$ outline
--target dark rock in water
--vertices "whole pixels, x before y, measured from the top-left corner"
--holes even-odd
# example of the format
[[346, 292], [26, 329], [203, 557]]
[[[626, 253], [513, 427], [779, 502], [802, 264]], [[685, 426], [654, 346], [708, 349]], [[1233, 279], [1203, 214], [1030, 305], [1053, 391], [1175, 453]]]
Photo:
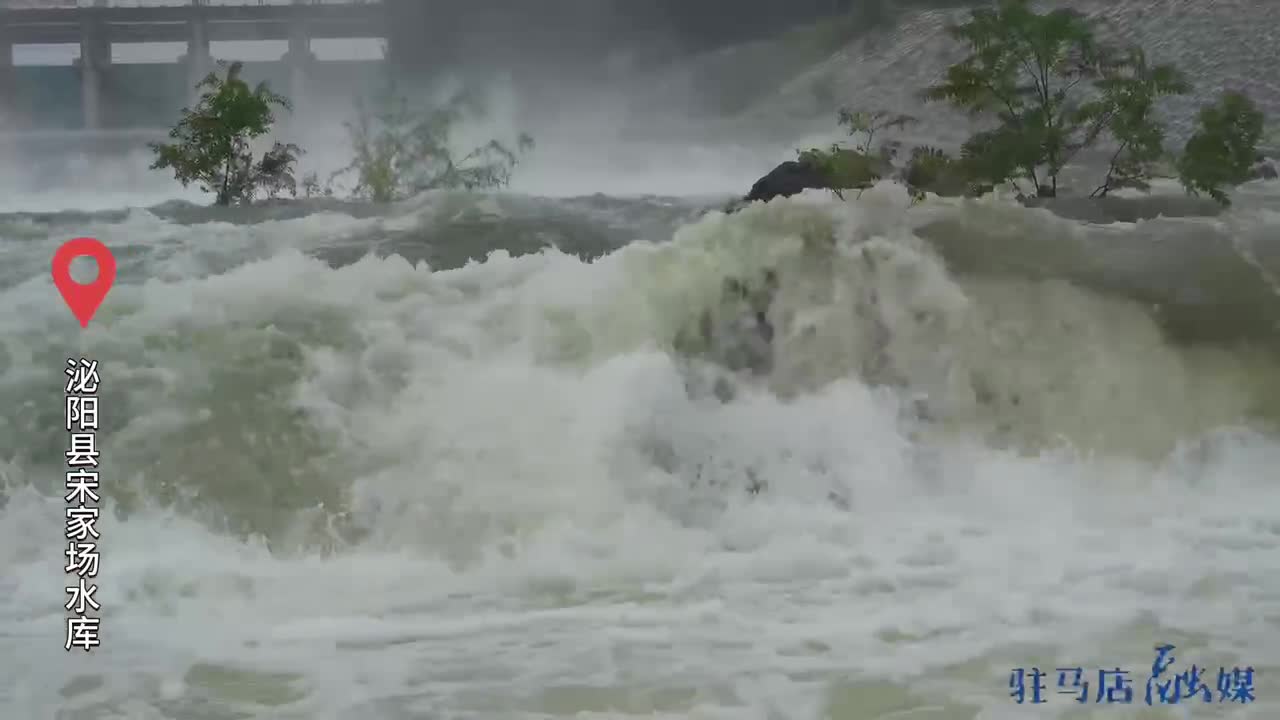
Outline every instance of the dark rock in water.
[[1280, 178], [1280, 174], [1272, 161], [1268, 159], [1264, 159], [1253, 166], [1250, 172], [1251, 179], [1262, 179], [1267, 180]]
[[800, 193], [807, 189], [832, 189], [831, 184], [824, 172], [814, 166], [797, 161], [786, 161], [777, 166], [754, 184], [745, 198], [745, 202], [768, 201], [777, 197], [789, 197]]

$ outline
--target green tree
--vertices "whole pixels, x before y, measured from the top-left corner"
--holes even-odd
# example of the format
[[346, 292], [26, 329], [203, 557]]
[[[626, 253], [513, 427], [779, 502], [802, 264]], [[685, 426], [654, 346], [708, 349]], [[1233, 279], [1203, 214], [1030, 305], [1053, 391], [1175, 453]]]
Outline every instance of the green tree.
[[1148, 190], [1152, 166], [1165, 156], [1163, 124], [1156, 117], [1156, 101], [1162, 96], [1187, 93], [1191, 88], [1184, 76], [1171, 65], [1150, 65], [1142, 48], [1133, 48], [1125, 61], [1106, 69], [1096, 84], [1101, 97], [1086, 106], [1085, 114], [1094, 119], [1086, 141], [1092, 143], [1104, 128], [1109, 130], [1117, 146], [1111, 156], [1107, 173], [1101, 185], [1094, 190], [1090, 197], [1103, 197], [1113, 190], [1126, 187]]
[[148, 146], [157, 154], [151, 169], [172, 169], [176, 178], [185, 187], [196, 181], [204, 191], [216, 194], [216, 204], [224, 206], [252, 202], [259, 189], [272, 196], [284, 191], [296, 194], [293, 166], [301, 152], [297, 145], [276, 143], [255, 164], [252, 147], [253, 141], [269, 133], [275, 122], [273, 106], [292, 109], [287, 99], [271, 91], [265, 82], [252, 88], [241, 78], [242, 62], [227, 64], [225, 78], [212, 72], [195, 87], [204, 90], [194, 108], [184, 108], [179, 122], [169, 133], [172, 143], [152, 143]]
[[352, 194], [378, 202], [390, 202], [420, 192], [436, 189], [486, 189], [506, 186], [522, 155], [533, 148], [533, 139], [526, 134], [519, 135], [514, 149], [494, 139], [459, 156], [452, 149], [452, 133], [458, 123], [483, 110], [469, 95], [457, 94], [444, 103], [422, 112], [415, 111], [408, 100], [391, 90], [383, 94], [375, 109], [359, 102], [357, 120], [346, 124], [354, 155], [352, 163], [335, 173], [331, 180], [352, 172], [356, 177]]
[[[838, 112], [838, 122], [848, 130], [850, 136], [863, 135], [863, 141], [856, 144], [854, 150], [870, 156], [875, 136], [880, 132], [893, 129], [901, 129], [918, 122], [917, 118], [908, 115], [891, 113], [885, 110], [879, 110], [872, 112], [850, 110], [846, 108]], [[879, 152], [883, 156], [892, 156], [896, 154], [898, 143], [891, 141], [882, 145]]]
[[826, 148], [813, 148], [798, 151], [797, 162], [815, 170], [838, 197], [844, 199], [843, 190], [864, 190], [883, 178], [890, 176], [894, 170], [893, 160], [897, 154], [900, 143], [892, 140], [881, 143], [873, 154], [873, 144], [878, 133], [894, 129], [900, 129], [917, 122], [916, 118], [883, 110], [869, 112], [841, 109], [838, 114], [838, 123], [846, 128], [850, 137], [859, 138], [851, 148], [841, 143], [834, 143]]
[[1100, 76], [1111, 61], [1111, 53], [1095, 41], [1089, 21], [1076, 11], [1061, 9], [1038, 15], [1030, 7], [1029, 0], [1000, 0], [994, 8], [973, 9], [968, 22], [950, 27], [948, 32], [969, 47], [970, 55], [948, 68], [942, 82], [923, 90], [924, 99], [948, 102], [975, 115], [994, 114], [999, 126], [972, 138], [963, 151], [985, 175], [983, 179], [993, 183], [1022, 180], [1030, 182], [1038, 196], [1055, 196], [1061, 170], [1090, 140], [1090, 129], [1097, 120], [1087, 109], [1078, 86], [1085, 81]]
[[978, 196], [992, 188], [974, 180], [972, 170], [964, 158], [954, 158], [941, 149], [929, 146], [918, 146], [913, 148], [908, 161], [899, 178], [909, 189], [914, 199], [921, 200], [928, 191], [941, 196]]
[[[1103, 197], [1120, 188], [1149, 189], [1152, 176], [1171, 159], [1186, 189], [1192, 194], [1205, 193], [1226, 204], [1225, 186], [1246, 181], [1259, 160], [1264, 118], [1248, 97], [1240, 93], [1226, 93], [1218, 104], [1200, 111], [1198, 132], [1189, 140], [1182, 155], [1174, 159], [1165, 147], [1165, 129], [1156, 107], [1162, 97], [1190, 92], [1186, 77], [1170, 64], [1151, 64], [1141, 47], [1119, 50], [1095, 39], [1092, 23], [1078, 11], [1062, 9], [1036, 14], [1029, 0], [996, 0], [992, 7], [972, 10], [966, 22], [949, 27], [949, 32], [968, 47], [968, 56], [947, 68], [942, 81], [920, 92], [926, 101], [941, 101], [996, 122], [963, 142], [958, 158], [932, 147], [915, 147], [896, 177], [919, 199], [926, 191], [944, 195], [979, 195], [1007, 182], [1021, 197], [1028, 182], [1035, 197], [1057, 196], [1061, 172], [1084, 150], [1106, 140], [1109, 154], [1106, 176], [1089, 197]], [[901, 144], [892, 140], [872, 149], [878, 132], [913, 124], [916, 118], [879, 111], [870, 113], [840, 110], [838, 122], [861, 140], [852, 148], [811, 149], [800, 153], [800, 161], [819, 170], [834, 188], [864, 188], [891, 174]]]
[[824, 180], [826, 184], [838, 198], [844, 199], [843, 190], [865, 190], [892, 172], [893, 167], [886, 159], [870, 155], [862, 151], [844, 147], [839, 144], [834, 144], [826, 149], [813, 148], [806, 150], [798, 151], [798, 162], [816, 171]]
[[1231, 204], [1223, 187], [1239, 185], [1249, 179], [1251, 169], [1258, 156], [1257, 146], [1262, 137], [1265, 119], [1263, 114], [1248, 96], [1239, 92], [1229, 91], [1224, 93], [1216, 104], [1201, 108], [1198, 117], [1198, 129], [1188, 140], [1177, 164], [1180, 179], [1189, 194], [1207, 194], [1224, 206]]

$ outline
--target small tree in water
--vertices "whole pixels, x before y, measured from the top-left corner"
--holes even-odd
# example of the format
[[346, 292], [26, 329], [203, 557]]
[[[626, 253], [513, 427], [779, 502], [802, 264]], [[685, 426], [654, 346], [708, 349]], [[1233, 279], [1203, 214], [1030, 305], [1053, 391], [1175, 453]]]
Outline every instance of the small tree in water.
[[893, 160], [900, 146], [897, 140], [888, 140], [875, 147], [874, 142], [878, 133], [903, 128], [916, 122], [916, 118], [883, 110], [869, 111], [856, 111], [846, 108], [839, 110], [839, 123], [844, 126], [851, 137], [858, 138], [852, 148], [835, 142], [826, 148], [813, 148], [798, 151], [797, 161], [823, 177], [826, 184], [838, 198], [844, 199], [843, 190], [865, 190], [893, 172]]
[[1149, 66], [1144, 51], [1138, 48], [1132, 48], [1126, 61], [1106, 70], [1097, 85], [1102, 97], [1086, 106], [1085, 112], [1094, 119], [1087, 141], [1091, 143], [1104, 128], [1109, 129], [1117, 145], [1110, 159], [1107, 173], [1102, 184], [1094, 190], [1090, 197], [1105, 197], [1110, 191], [1126, 187], [1148, 191], [1151, 168], [1167, 154], [1164, 145], [1164, 126], [1156, 118], [1156, 101], [1161, 96], [1187, 93], [1191, 87], [1182, 74], [1170, 65]]
[[176, 179], [186, 186], [195, 181], [204, 191], [216, 194], [216, 204], [223, 206], [252, 202], [259, 189], [271, 197], [285, 191], [296, 194], [293, 166], [301, 152], [296, 145], [276, 143], [255, 163], [253, 158], [252, 141], [269, 133], [275, 121], [273, 106], [292, 108], [287, 99], [271, 91], [265, 82], [251, 88], [241, 77], [242, 63], [236, 61], [227, 66], [225, 78], [211, 73], [195, 87], [205, 89], [194, 108], [184, 108], [181, 119], [170, 133], [173, 143], [150, 143], [157, 156], [152, 169], [172, 169]]
[[975, 9], [966, 23], [949, 28], [952, 35], [969, 46], [971, 55], [947, 69], [944, 81], [923, 91], [925, 99], [946, 101], [973, 114], [994, 114], [1000, 123], [997, 128], [977, 135], [966, 144], [963, 154], [988, 176], [979, 179], [995, 184], [1022, 179], [1030, 182], [1037, 196], [1056, 196], [1059, 174], [1076, 153], [1098, 136], [1089, 129], [1096, 119], [1073, 92], [1085, 80], [1098, 77], [1107, 65], [1109, 54], [1096, 45], [1088, 19], [1073, 10], [1060, 9], [1041, 15], [1031, 10], [1029, 0], [1000, 0], [995, 8]]
[[[903, 144], [897, 139], [884, 140], [876, 147], [875, 140], [879, 132], [903, 129], [918, 122], [917, 118], [884, 110], [862, 111], [843, 109], [839, 113], [839, 121], [852, 137], [862, 136], [851, 148], [836, 142], [827, 148], [813, 148], [799, 152], [797, 161], [819, 174], [838, 198], [845, 199], [842, 190], [865, 190], [881, 180], [895, 176], [895, 164]], [[912, 149], [905, 165], [896, 175], [896, 179], [904, 183], [916, 201], [922, 200], [927, 192], [952, 195], [979, 195], [983, 189], [970, 181], [968, 167], [964, 162], [953, 159], [940, 149], [928, 146], [919, 146]]]
[[[974, 114], [994, 115], [997, 126], [972, 136], [961, 148], [961, 166], [972, 185], [1029, 182], [1039, 198], [1057, 196], [1060, 172], [1082, 151], [1108, 135], [1113, 147], [1106, 175], [1091, 197], [1100, 197], [1122, 187], [1148, 189], [1153, 167], [1168, 155], [1164, 146], [1165, 131], [1155, 107], [1162, 96], [1186, 94], [1191, 88], [1185, 77], [1171, 65], [1151, 65], [1141, 47], [1122, 51], [1095, 40], [1091, 21], [1073, 10], [1060, 9], [1041, 14], [1032, 11], [1030, 0], [999, 0], [994, 8], [973, 10], [968, 21], [950, 28], [950, 33], [969, 47], [970, 56], [948, 68], [942, 82], [923, 91], [926, 100], [943, 100]], [[1205, 192], [1224, 204], [1228, 203], [1223, 187], [1247, 181], [1262, 131], [1263, 117], [1246, 95], [1228, 92], [1220, 104], [1201, 110], [1200, 127], [1177, 162], [1182, 181], [1190, 193]]]
[[[839, 124], [847, 129], [851, 136], [863, 135], [864, 140], [856, 144], [854, 150], [869, 156], [872, 152], [875, 136], [881, 131], [896, 129], [903, 129], [918, 122], [915, 117], [903, 114], [895, 114], [885, 110], [878, 110], [873, 112], [859, 111], [843, 108], [838, 113]], [[889, 158], [895, 156], [899, 145], [896, 141], [888, 141], [880, 146], [879, 152], [882, 157]]]
[[354, 155], [351, 164], [334, 174], [330, 181], [344, 174], [355, 173], [353, 194], [381, 203], [399, 200], [419, 192], [438, 189], [487, 189], [507, 186], [521, 155], [533, 147], [533, 139], [526, 134], [519, 135], [514, 149], [494, 139], [459, 156], [452, 149], [452, 131], [470, 112], [481, 110], [470, 97], [458, 93], [442, 104], [422, 112], [415, 112], [408, 99], [388, 90], [373, 111], [361, 102], [357, 120], [346, 124]]
[[1188, 192], [1194, 195], [1205, 193], [1223, 205], [1231, 204], [1222, 187], [1237, 185], [1249, 180], [1252, 167], [1258, 158], [1257, 146], [1263, 135], [1265, 116], [1246, 95], [1238, 92], [1225, 92], [1217, 104], [1202, 108], [1198, 117], [1199, 128], [1187, 142], [1177, 165], [1181, 181]]

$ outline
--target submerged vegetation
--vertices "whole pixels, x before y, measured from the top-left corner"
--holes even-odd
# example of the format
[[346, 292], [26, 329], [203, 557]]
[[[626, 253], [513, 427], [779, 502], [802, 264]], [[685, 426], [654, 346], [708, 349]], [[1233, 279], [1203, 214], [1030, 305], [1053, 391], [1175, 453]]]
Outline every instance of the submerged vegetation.
[[453, 150], [452, 134], [462, 120], [482, 114], [483, 108], [468, 95], [456, 94], [440, 105], [416, 111], [407, 98], [388, 91], [381, 96], [373, 108], [359, 102], [357, 119], [346, 124], [353, 153], [353, 161], [333, 174], [323, 186], [314, 175], [308, 177], [306, 184], [309, 193], [333, 194], [334, 181], [345, 176], [355, 176], [350, 192], [353, 196], [381, 203], [396, 201], [420, 192], [442, 189], [478, 190], [505, 187], [522, 156], [533, 147], [533, 139], [527, 134], [518, 135], [514, 148], [493, 139], [461, 155]]
[[[998, 0], [993, 7], [972, 10], [967, 21], [949, 28], [950, 35], [968, 47], [968, 56], [947, 68], [941, 81], [919, 92], [925, 101], [944, 102], [990, 124], [961, 145], [958, 158], [932, 147], [915, 147], [895, 176], [916, 194], [975, 195], [1005, 184], [1021, 197], [1057, 197], [1062, 173], [1086, 151], [1099, 150], [1107, 154], [1105, 175], [1090, 196], [1101, 197], [1121, 188], [1148, 189], [1153, 170], [1161, 162], [1172, 163], [1188, 193], [1209, 195], [1223, 205], [1230, 204], [1225, 189], [1250, 179], [1265, 118], [1248, 97], [1239, 92], [1226, 92], [1218, 103], [1200, 110], [1199, 128], [1176, 157], [1165, 147], [1165, 128], [1157, 118], [1156, 105], [1163, 96], [1187, 94], [1192, 86], [1173, 65], [1151, 65], [1141, 47], [1119, 48], [1098, 40], [1091, 21], [1073, 10], [1059, 9], [1037, 14], [1028, 0]], [[800, 160], [828, 175], [834, 188], [862, 188], [894, 173], [900, 146], [894, 142], [870, 145], [878, 131], [904, 128], [915, 120], [881, 110], [870, 114], [841, 110], [839, 122], [864, 141], [849, 149], [841, 145], [801, 151]]]
[[[481, 190], [507, 186], [520, 159], [534, 146], [530, 135], [520, 134], [512, 147], [493, 139], [462, 154], [453, 150], [453, 133], [462, 121], [480, 116], [484, 109], [468, 95], [458, 93], [441, 104], [423, 109], [415, 109], [407, 98], [388, 90], [373, 107], [358, 101], [356, 120], [346, 123], [353, 159], [322, 184], [314, 172], [301, 181], [304, 196], [335, 196], [335, 180], [353, 176], [347, 195], [379, 203], [396, 201], [418, 192], [441, 189]], [[223, 64], [225, 74], [212, 73], [196, 86], [203, 91], [194, 108], [184, 108], [180, 120], [170, 133], [173, 143], [151, 143], [156, 158], [151, 169], [171, 169], [184, 187], [193, 183], [214, 194], [216, 206], [250, 204], [260, 195], [273, 199], [286, 192], [296, 197], [299, 189], [293, 169], [302, 151], [296, 144], [274, 143], [254, 162], [253, 144], [271, 132], [276, 122], [275, 108], [293, 109], [288, 99], [272, 91], [266, 82], [251, 88], [242, 77], [242, 63]]]
[[1187, 142], [1183, 155], [1178, 159], [1177, 168], [1180, 179], [1189, 192], [1196, 194], [1204, 193], [1224, 204], [1228, 202], [1223, 187], [1236, 185], [1249, 179], [1252, 167], [1258, 159], [1257, 146], [1263, 135], [1264, 115], [1246, 95], [1236, 92], [1225, 92], [1217, 104], [1203, 108], [1198, 115], [1198, 129]]

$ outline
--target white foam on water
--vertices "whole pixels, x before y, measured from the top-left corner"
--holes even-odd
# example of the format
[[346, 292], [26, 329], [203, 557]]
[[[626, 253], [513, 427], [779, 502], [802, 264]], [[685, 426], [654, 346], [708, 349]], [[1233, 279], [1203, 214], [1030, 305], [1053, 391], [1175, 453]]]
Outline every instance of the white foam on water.
[[[1276, 237], [1280, 214], [1242, 202], [1224, 217], [1086, 228], [1003, 202], [908, 204], [902, 192], [879, 187], [843, 204], [812, 194], [690, 224], [666, 245], [634, 244], [592, 263], [553, 251], [438, 270], [394, 256], [332, 268], [315, 251], [429, 223], [431, 199], [406, 205], [400, 217], [360, 220], [332, 213], [258, 224], [174, 224], [142, 210], [82, 228], [114, 249], [121, 263], [117, 287], [86, 332], [71, 323], [47, 275], [57, 238], [34, 219], [0, 226], [0, 648], [0, 716], [7, 718], [649, 718], [985, 720], [1031, 717], [1135, 717], [1134, 708], [1079, 707], [1053, 691], [1041, 709], [1011, 704], [1008, 673], [1014, 666], [1128, 667], [1140, 689], [1155, 643], [1177, 643], [1181, 664], [1255, 666], [1259, 702], [1220, 709], [1231, 718], [1275, 718], [1280, 705], [1270, 680], [1280, 668], [1280, 443], [1264, 411], [1280, 403], [1274, 357], [1245, 347], [1173, 345], [1145, 306], [1056, 279], [955, 274], [921, 238], [927, 222], [947, 220], [967, 242], [1011, 235], [1066, 249], [1081, 235], [1123, 243], [1168, 231], [1208, 242], [1226, 232], [1238, 253], [1262, 267], [1246, 237]], [[513, 189], [540, 195], [737, 193], [793, 148], [635, 141], [613, 100], [558, 107], [560, 121], [528, 129], [499, 95], [494, 121], [468, 127], [470, 141], [532, 129], [538, 140]], [[63, 652], [62, 503], [59, 499], [63, 361], [81, 353], [103, 362], [103, 481], [113, 499], [102, 529], [103, 646], [91, 655]], [[779, 272], [774, 366], [764, 378], [736, 379], [731, 403], [699, 390], [699, 367], [672, 348], [704, 311], [731, 324], [720, 297], [726, 278], [753, 278], [768, 267]], [[941, 13], [920, 13], [879, 44], [857, 41], [753, 110], [764, 116], [801, 114], [816, 81], [833, 81], [838, 98], [874, 97], [890, 109], [936, 73]], [[1163, 35], [1172, 15], [1196, 28], [1155, 49], [1213, 88], [1274, 48], [1230, 39], [1269, 8], [1259, 0], [1239, 0], [1207, 25], [1181, 0], [1134, 18], [1148, 3], [1109, 4], [1115, 23]], [[141, 154], [107, 167], [85, 163], [53, 189], [16, 170], [1, 178], [0, 212], [143, 207], [183, 194]], [[1245, 83], [1268, 103], [1270, 78], [1255, 73]], [[339, 160], [307, 140], [316, 169]], [[1273, 182], [1237, 194], [1269, 198]], [[1203, 293], [1232, 283], [1207, 277]]]
[[[172, 225], [140, 212], [98, 235], [114, 247], [152, 254], [157, 276], [123, 275], [100, 319], [76, 339], [41, 275], [4, 290], [5, 362], [0, 389], [13, 409], [0, 526], [0, 631], [13, 663], [0, 684], [0, 703], [11, 717], [486, 717], [732, 717], [736, 718], [1023, 717], [1007, 696], [1008, 670], [1022, 663], [1147, 667], [1154, 642], [1177, 641], [1187, 662], [1280, 667], [1280, 527], [1276, 437], [1249, 422], [1247, 392], [1263, 370], [1232, 354], [1198, 359], [1164, 342], [1139, 307], [1056, 284], [953, 278], [910, 229], [933, 208], [907, 208], [903, 196], [882, 188], [844, 204], [809, 196], [701, 221], [662, 246], [635, 244], [591, 264], [553, 251], [439, 271], [389, 256], [335, 269], [303, 253], [338, 236], [333, 215], [257, 226]], [[91, 655], [63, 652], [61, 500], [40, 498], [31, 488], [57, 485], [58, 434], [61, 358], [80, 350], [103, 360], [105, 483], [187, 502], [174, 512], [131, 497], [128, 516], [102, 522], [104, 646]], [[670, 352], [670, 337], [713, 301], [725, 277], [778, 268], [778, 367], [726, 404], [687, 391], [687, 370]], [[992, 440], [987, 414], [956, 378], [976, 369], [1027, 398], [1004, 419], [1018, 432]], [[286, 529], [319, 502], [346, 509], [333, 532], [360, 531], [354, 545], [316, 543], [316, 525]], [[254, 541], [195, 521], [219, 510], [272, 537]], [[872, 357], [915, 383], [899, 391], [862, 382]], [[917, 392], [936, 400], [941, 426], [911, 420]], [[1275, 712], [1263, 675], [1253, 716]], [[757, 497], [741, 491], [749, 475], [769, 484]], [[867, 291], [876, 290], [875, 322], [865, 316]], [[1064, 712], [1070, 703], [1052, 696], [1046, 713]], [[1072, 334], [1053, 329], [1064, 318], [1080, 324]]]

